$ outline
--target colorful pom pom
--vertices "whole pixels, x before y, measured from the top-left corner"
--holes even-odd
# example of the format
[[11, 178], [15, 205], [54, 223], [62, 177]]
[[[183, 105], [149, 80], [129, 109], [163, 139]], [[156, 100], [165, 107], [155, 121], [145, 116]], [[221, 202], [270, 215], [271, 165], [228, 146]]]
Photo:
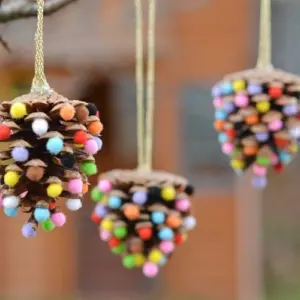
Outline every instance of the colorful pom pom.
[[84, 145], [84, 148], [86, 152], [93, 155], [97, 153], [98, 151], [98, 146], [97, 142], [93, 139], [89, 139], [89, 141], [88, 139]]
[[36, 236], [36, 229], [34, 225], [35, 224], [29, 223], [25, 223], [23, 226], [21, 232], [22, 230], [22, 235], [27, 238], [34, 237]]
[[20, 198], [16, 196], [7, 196], [3, 198], [2, 206], [5, 208], [14, 208], [18, 207], [18, 206], [20, 202]]
[[3, 124], [0, 124], [0, 141], [6, 140], [10, 138], [11, 134], [11, 131], [9, 127]]
[[61, 185], [57, 183], [51, 183], [47, 188], [47, 195], [52, 198], [56, 198], [56, 197], [60, 196], [61, 192], [62, 194], [63, 189]]
[[63, 213], [59, 212], [57, 213], [52, 214], [51, 219], [54, 225], [58, 227], [62, 227], [66, 222], [66, 217]]
[[11, 153], [13, 159], [17, 162], [24, 162], [28, 160], [29, 156], [29, 152], [27, 148], [23, 147], [14, 147]]
[[59, 113], [61, 118], [66, 121], [69, 121], [73, 119], [75, 115], [75, 110], [73, 106], [73, 105], [67, 103], [60, 109]]
[[86, 140], [87, 142], [88, 137], [87, 133], [81, 130], [80, 130], [76, 132], [74, 136], [74, 142], [78, 144], [85, 144]]
[[158, 271], [158, 266], [155, 264], [151, 262], [146, 262], [143, 267], [143, 273], [146, 277], [151, 278], [155, 277], [156, 275], [157, 277]]
[[14, 171], [7, 171], [4, 176], [4, 183], [10, 187], [14, 187], [19, 181], [20, 179], [20, 174], [19, 176], [18, 172]]
[[83, 187], [83, 181], [79, 178], [75, 178], [77, 179], [72, 179], [68, 181], [68, 191], [72, 194], [78, 194], [82, 193]]
[[17, 208], [4, 208], [4, 212], [6, 216], [7, 215], [9, 217], [13, 217], [17, 216], [18, 210]]
[[103, 180], [101, 180], [99, 181], [97, 186], [99, 190], [105, 193], [107, 193], [111, 191], [112, 187], [112, 185], [110, 181], [105, 179]]
[[88, 126], [88, 131], [93, 135], [99, 135], [103, 130], [103, 126], [101, 122], [99, 121], [95, 121], [91, 122]]
[[10, 114], [13, 119], [20, 119], [24, 118], [24, 117], [27, 113], [27, 109], [25, 104], [21, 102], [17, 102], [13, 104], [12, 103], [10, 110]]
[[38, 118], [34, 120], [32, 124], [32, 129], [34, 133], [38, 136], [42, 136], [42, 135], [46, 134], [49, 128], [49, 124], [48, 123], [45, 119], [41, 118]]
[[80, 165], [80, 170], [85, 174], [88, 176], [89, 176], [93, 175], [97, 173], [97, 167], [95, 163], [91, 162], [85, 162]]
[[60, 153], [62, 151], [64, 144], [62, 138], [58, 137], [51, 137], [47, 142], [46, 147], [48, 151], [52, 154], [56, 155]]
[[66, 203], [66, 207], [71, 211], [75, 211], [79, 210], [82, 206], [82, 204], [81, 199], [68, 199]]
[[36, 221], [40, 223], [44, 222], [50, 218], [50, 212], [47, 208], [43, 208], [37, 207], [34, 211], [34, 217]]

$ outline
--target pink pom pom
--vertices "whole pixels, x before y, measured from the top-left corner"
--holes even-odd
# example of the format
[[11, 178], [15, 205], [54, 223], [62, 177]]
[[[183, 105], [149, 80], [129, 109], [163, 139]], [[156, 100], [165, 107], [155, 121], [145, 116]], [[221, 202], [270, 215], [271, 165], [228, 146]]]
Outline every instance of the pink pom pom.
[[100, 180], [98, 183], [97, 188], [101, 191], [105, 193], [110, 192], [112, 188], [112, 185], [110, 181], [108, 180]]
[[66, 217], [63, 213], [60, 212], [52, 214], [51, 219], [54, 224], [58, 227], [59, 227], [63, 226], [66, 222]]
[[236, 106], [240, 107], [244, 107], [248, 106], [249, 100], [247, 96], [242, 94], [239, 94], [238, 96], [237, 94], [234, 100], [234, 101], [236, 105]]
[[265, 177], [267, 173], [267, 168], [263, 166], [258, 165], [254, 165], [253, 168], [253, 172], [256, 176], [260, 176]]
[[69, 180], [68, 185], [68, 191], [73, 194], [78, 194], [82, 193], [83, 189], [83, 183], [81, 179], [77, 178], [75, 179], [73, 179]]
[[283, 124], [282, 120], [278, 119], [278, 120], [271, 121], [268, 125], [269, 130], [272, 131], [276, 131], [280, 130], [283, 126]]
[[158, 272], [158, 266], [155, 264], [151, 262], [146, 262], [143, 267], [143, 274], [147, 277], [152, 278], [156, 276], [157, 276]]
[[162, 241], [159, 246], [160, 250], [165, 254], [169, 254], [173, 252], [175, 247], [173, 242], [171, 241]]
[[274, 152], [271, 157], [272, 165], [274, 165], [278, 164], [279, 160], [278, 156], [277, 156]]
[[234, 145], [231, 143], [224, 143], [222, 146], [222, 151], [223, 153], [228, 155], [229, 154], [233, 152], [234, 150]]
[[218, 98], [214, 98], [213, 103], [214, 107], [217, 108], [221, 108], [223, 104], [223, 101], [221, 97], [216, 97]]
[[103, 241], [108, 241], [111, 237], [111, 232], [110, 232], [106, 230], [101, 230], [100, 233], [100, 239]]
[[191, 204], [190, 203], [189, 199], [178, 199], [177, 201], [176, 199], [175, 206], [178, 211], [180, 211], [185, 212], [189, 210]]
[[97, 142], [93, 139], [89, 139], [89, 141], [88, 139], [84, 145], [85, 149], [85, 151], [88, 153], [93, 155], [97, 153], [99, 149]]

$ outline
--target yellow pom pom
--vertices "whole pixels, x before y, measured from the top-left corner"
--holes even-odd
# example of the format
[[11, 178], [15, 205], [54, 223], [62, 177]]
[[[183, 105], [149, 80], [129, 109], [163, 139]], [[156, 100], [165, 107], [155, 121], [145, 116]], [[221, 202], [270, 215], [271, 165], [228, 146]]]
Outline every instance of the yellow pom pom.
[[100, 225], [101, 229], [109, 231], [112, 231], [114, 226], [113, 225], [113, 221], [111, 219], [105, 218], [104, 218], [101, 223]]
[[298, 152], [299, 148], [297, 144], [292, 144], [290, 147], [291, 152], [296, 153]]
[[8, 171], [4, 176], [4, 183], [10, 187], [13, 187], [19, 182], [20, 176], [16, 171]]
[[55, 198], [57, 197], [62, 193], [63, 189], [61, 185], [57, 183], [51, 183], [47, 188], [47, 195], [50, 197]]
[[174, 200], [176, 196], [176, 192], [174, 188], [172, 187], [167, 187], [163, 188], [161, 192], [161, 196], [164, 200], [169, 201], [170, 201]]
[[234, 159], [232, 160], [231, 161], [231, 167], [234, 169], [243, 169], [244, 165], [244, 162], [242, 160]]
[[244, 80], [235, 80], [232, 85], [233, 85], [234, 92], [235, 91], [241, 91], [245, 89], [246, 88], [246, 84]]
[[161, 251], [157, 249], [152, 249], [154, 250], [151, 250], [148, 257], [149, 261], [153, 262], [154, 263], [159, 263], [161, 260], [163, 256], [162, 252]]
[[270, 109], [270, 102], [264, 101], [260, 102], [259, 101], [256, 105], [257, 110], [262, 113], [265, 113], [269, 111]]
[[138, 253], [134, 255], [135, 261], [135, 265], [138, 267], [140, 267], [144, 265], [145, 261], [146, 260], [144, 255], [140, 253]]
[[75, 148], [78, 148], [79, 149], [84, 147], [84, 145], [82, 144], [74, 144]]
[[27, 113], [26, 105], [25, 104], [20, 102], [13, 103], [10, 109], [10, 114], [13, 119], [22, 119]]

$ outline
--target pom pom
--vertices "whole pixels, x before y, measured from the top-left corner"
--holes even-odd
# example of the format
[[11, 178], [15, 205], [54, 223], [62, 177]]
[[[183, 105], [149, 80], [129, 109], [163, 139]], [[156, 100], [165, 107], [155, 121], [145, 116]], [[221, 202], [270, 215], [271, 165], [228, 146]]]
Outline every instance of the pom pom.
[[95, 186], [92, 190], [91, 195], [92, 200], [96, 202], [97, 202], [101, 201], [103, 197], [103, 193], [96, 187]]
[[106, 230], [101, 230], [100, 235], [100, 239], [103, 241], [108, 241], [111, 237], [111, 232]]
[[29, 167], [26, 172], [26, 177], [30, 180], [36, 182], [38, 182], [43, 178], [44, 174], [44, 168], [40, 167]]
[[0, 125], [0, 141], [6, 140], [9, 139], [11, 135], [11, 131], [9, 127], [5, 125], [1, 124]]
[[162, 252], [166, 254], [169, 254], [173, 252], [175, 248], [174, 243], [171, 241], [163, 241], [161, 242], [159, 247]]
[[103, 124], [99, 121], [95, 121], [91, 122], [88, 126], [88, 131], [93, 135], [99, 135], [103, 130]]
[[94, 211], [96, 215], [102, 218], [106, 215], [108, 214], [108, 210], [107, 207], [101, 204], [97, 204], [97, 206], [96, 206]]
[[190, 196], [194, 194], [194, 187], [191, 185], [187, 185], [184, 191], [186, 194]]
[[48, 123], [45, 119], [41, 118], [36, 118], [32, 123], [32, 129], [34, 133], [38, 136], [42, 136], [42, 135], [46, 134], [49, 128], [49, 124]]
[[163, 188], [161, 192], [161, 196], [164, 200], [168, 201], [172, 201], [174, 200], [176, 196], [176, 192], [174, 188], [172, 187], [167, 187]]
[[174, 238], [174, 234], [172, 230], [173, 229], [171, 229], [167, 227], [166, 227], [159, 230], [158, 235], [159, 239], [164, 240], [172, 240]]
[[122, 239], [126, 237], [128, 233], [128, 231], [126, 227], [118, 227], [116, 228], [115, 228], [113, 232], [115, 237], [119, 238], [117, 239]]
[[120, 206], [122, 205], [122, 199], [120, 197], [116, 196], [110, 196], [108, 200], [108, 206], [113, 209], [117, 209], [121, 207]]
[[24, 162], [28, 160], [29, 156], [29, 152], [27, 148], [23, 147], [14, 147], [11, 153], [13, 159], [17, 162]]
[[146, 262], [143, 267], [143, 273], [145, 276], [149, 278], [153, 278], [153, 277], [157, 276], [158, 272], [158, 266], [154, 263], [150, 262]]
[[177, 228], [181, 226], [182, 224], [182, 219], [178, 216], [174, 214], [175, 215], [170, 215], [167, 217], [167, 221], [166, 223], [169, 227], [177, 229], [175, 228]]
[[153, 212], [151, 215], [151, 219], [154, 224], [163, 224], [165, 221], [165, 214], [162, 212], [156, 211], [158, 212]]
[[89, 139], [91, 140], [87, 140], [84, 146], [85, 151], [89, 154], [95, 155], [98, 151], [98, 146], [97, 142], [93, 139]]
[[125, 208], [124, 206], [124, 214], [126, 218], [130, 220], [134, 220], [138, 219], [138, 218], [140, 214], [140, 210], [138, 206], [133, 204], [127, 204]]
[[20, 119], [24, 118], [24, 117], [27, 113], [27, 109], [25, 104], [21, 102], [17, 102], [13, 104], [12, 103], [10, 110], [10, 114], [13, 119]]
[[178, 211], [187, 212], [190, 208], [190, 200], [188, 199], [179, 199], [178, 200], [177, 199], [175, 203], [175, 207]]
[[67, 208], [71, 211], [75, 211], [79, 210], [82, 206], [82, 203], [80, 199], [68, 199], [66, 203]]
[[86, 122], [87, 118], [88, 120], [89, 113], [88, 109], [83, 105], [79, 105], [76, 109], [76, 117], [79, 122], [82, 123]]
[[105, 193], [107, 193], [111, 191], [112, 187], [112, 185], [110, 181], [105, 179], [106, 180], [100, 180], [98, 183], [97, 188], [101, 191]]
[[94, 104], [90, 103], [87, 105], [87, 108], [90, 116], [98, 114], [97, 113], [97, 108]]
[[140, 267], [143, 266], [146, 260], [144, 255], [140, 253], [135, 253], [137, 254], [134, 254], [135, 259], [135, 263], [136, 267]]
[[65, 121], [69, 121], [73, 119], [75, 115], [75, 110], [73, 106], [73, 105], [66, 103], [68, 104], [64, 104], [64, 106], [60, 109], [59, 114], [61, 118]]
[[80, 130], [76, 132], [73, 139], [75, 140], [73, 141], [77, 144], [85, 144], [86, 140], [87, 142], [88, 137], [87, 133], [82, 130]]
[[4, 212], [6, 216], [7, 215], [9, 217], [13, 217], [17, 216], [18, 211], [17, 208], [4, 208]]
[[130, 255], [126, 255], [123, 259], [123, 265], [125, 268], [132, 269], [135, 265], [135, 256], [131, 254]]
[[36, 235], [36, 229], [34, 225], [35, 224], [29, 223], [25, 223], [23, 226], [21, 232], [22, 230], [22, 235], [27, 238], [31, 237], [35, 237]]
[[75, 156], [73, 154], [68, 153], [64, 154], [61, 158], [61, 163], [63, 167], [71, 169], [72, 168], [73, 168], [76, 162]]
[[151, 250], [148, 257], [149, 261], [150, 261], [157, 264], [158, 263], [160, 262], [163, 257], [163, 255], [161, 251], [157, 249], [152, 249], [154, 250]]
[[137, 204], [140, 205], [144, 205], [147, 201], [147, 193], [144, 191], [138, 191], [134, 193], [133, 193], [132, 197], [132, 201]]
[[50, 212], [47, 208], [37, 207], [34, 211], [34, 217], [36, 221], [40, 223], [44, 222], [50, 218]]
[[51, 183], [47, 188], [47, 195], [52, 198], [56, 198], [56, 197], [60, 196], [61, 192], [62, 194], [63, 189], [61, 185], [57, 183]]
[[20, 202], [20, 198], [16, 196], [7, 196], [3, 198], [3, 202], [2, 205], [4, 208], [14, 208], [18, 207], [18, 206]]
[[5, 173], [4, 178], [4, 183], [10, 187], [13, 187], [19, 182], [20, 176], [16, 171], [9, 171]]
[[59, 212], [57, 213], [52, 214], [51, 219], [55, 226], [60, 227], [62, 227], [66, 222], [66, 217], [63, 213]]
[[80, 165], [80, 170], [85, 174], [88, 176], [89, 176], [93, 175], [97, 173], [97, 167], [95, 163], [91, 162], [85, 162]]
[[82, 193], [83, 185], [83, 183], [81, 179], [79, 179], [75, 178], [77, 179], [72, 179], [68, 181], [68, 191], [72, 194], [78, 194]]
[[141, 239], [144, 240], [149, 240], [152, 236], [153, 233], [151, 228], [145, 227], [146, 228], [141, 228], [138, 230], [138, 234]]
[[111, 219], [107, 218], [106, 218], [101, 222], [100, 226], [102, 230], [111, 231], [113, 230], [114, 225]]
[[50, 219], [46, 220], [47, 221], [41, 223], [43, 229], [48, 232], [54, 230], [55, 228], [55, 224], [50, 220], [52, 219]]
[[197, 224], [195, 217], [191, 216], [187, 216], [189, 217], [184, 218], [184, 228], [190, 231], [191, 230], [195, 228], [196, 226], [196, 222]]
[[100, 151], [102, 149], [103, 145], [103, 144], [102, 140], [98, 137], [93, 137], [96, 142], [98, 146], [98, 151]]
[[46, 147], [48, 151], [52, 154], [56, 155], [60, 153], [62, 151], [64, 144], [62, 138], [58, 137], [51, 137], [47, 142]]

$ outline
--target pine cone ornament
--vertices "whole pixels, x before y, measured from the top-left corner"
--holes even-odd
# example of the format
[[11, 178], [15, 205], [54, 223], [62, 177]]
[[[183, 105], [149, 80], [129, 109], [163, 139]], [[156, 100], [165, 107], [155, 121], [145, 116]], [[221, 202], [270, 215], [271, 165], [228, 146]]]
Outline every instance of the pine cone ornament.
[[222, 152], [231, 158], [231, 166], [238, 174], [242, 173], [251, 166], [254, 174], [252, 183], [255, 188], [264, 188], [267, 184], [267, 169], [272, 166], [278, 172], [291, 162], [298, 149], [298, 143], [300, 139], [300, 111], [299, 107], [300, 95], [300, 77], [277, 69], [253, 69], [242, 72], [226, 75], [223, 80], [215, 85], [212, 92], [214, 98], [215, 116], [214, 126], [218, 134], [218, 138], [222, 148]]
[[5, 143], [0, 153], [1, 167], [1, 204], [7, 216], [16, 216], [19, 210], [30, 215], [28, 222], [22, 227], [22, 232], [25, 237], [35, 236], [38, 225], [47, 231], [63, 226], [66, 221], [66, 217], [57, 205], [58, 200], [64, 201], [69, 210], [75, 211], [81, 208], [83, 195], [88, 191], [88, 176], [95, 174], [97, 169], [93, 156], [102, 148], [102, 142], [100, 137], [103, 127], [97, 115], [97, 110], [95, 106], [78, 100], [70, 100], [52, 91], [50, 94], [31, 93], [17, 98], [12, 101], [2, 102], [0, 106], [0, 141]]
[[148, 172], [133, 170], [115, 170], [101, 175], [97, 185], [91, 192], [92, 199], [97, 203], [92, 214], [92, 220], [99, 225], [100, 238], [107, 242], [112, 252], [122, 257], [123, 266], [129, 269], [142, 268], [144, 276], [154, 277], [158, 274], [159, 268], [166, 264], [177, 246], [184, 242], [187, 238], [187, 233], [195, 227], [197, 221], [191, 214], [191, 205], [190, 198], [195, 190], [184, 178], [164, 172]]

